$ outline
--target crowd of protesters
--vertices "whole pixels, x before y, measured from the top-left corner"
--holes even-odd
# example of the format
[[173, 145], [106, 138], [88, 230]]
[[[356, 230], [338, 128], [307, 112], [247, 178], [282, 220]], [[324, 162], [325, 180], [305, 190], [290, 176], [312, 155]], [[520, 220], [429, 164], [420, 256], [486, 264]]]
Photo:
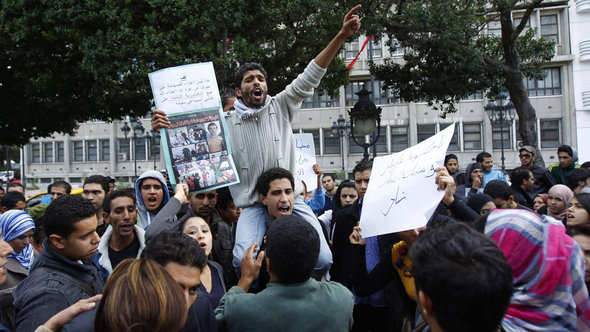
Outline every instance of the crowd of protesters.
[[[456, 155], [449, 154], [436, 171], [435, 184], [445, 195], [425, 227], [365, 238], [359, 223], [373, 167], [371, 160], [362, 160], [354, 167], [351, 179], [337, 179], [314, 165], [317, 181], [313, 196], [308, 199], [306, 186], [295, 173], [295, 152], [290, 123], [302, 100], [310, 96], [343, 43], [361, 28], [356, 6], [344, 18], [342, 29], [296, 80], [277, 96], [267, 96], [266, 73], [260, 64], [246, 63], [237, 70], [235, 95], [224, 90], [222, 99], [241, 183], [225, 188], [190, 193], [187, 184], [180, 183], [171, 189], [161, 172], [145, 171], [136, 181], [133, 189], [114, 189], [116, 183], [103, 175], [88, 176], [84, 181], [82, 195], [71, 195], [71, 186], [63, 180], [49, 185], [50, 202], [26, 209], [24, 186], [12, 185], [0, 190], [2, 210], [0, 217], [0, 331], [420, 331], [590, 331], [590, 302], [587, 285], [590, 281], [590, 168], [578, 165], [575, 149], [562, 145], [557, 151], [559, 163], [546, 169], [537, 162], [537, 151], [529, 145], [518, 150], [522, 165], [508, 174], [493, 168], [493, 155], [483, 151], [464, 170]], [[164, 110], [155, 110], [151, 126], [156, 130], [170, 126]]]

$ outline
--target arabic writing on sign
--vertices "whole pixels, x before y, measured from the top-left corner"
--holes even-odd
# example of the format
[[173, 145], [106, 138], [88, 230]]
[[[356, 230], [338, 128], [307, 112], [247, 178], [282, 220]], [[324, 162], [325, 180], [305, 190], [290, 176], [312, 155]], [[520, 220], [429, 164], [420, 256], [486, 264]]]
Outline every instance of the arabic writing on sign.
[[306, 183], [308, 191], [316, 190], [317, 186], [317, 176], [313, 170], [313, 165], [316, 164], [315, 151], [315, 147], [312, 134], [306, 133], [302, 134], [294, 134], [296, 157], [296, 174]]
[[149, 74], [154, 100], [157, 108], [166, 111], [169, 116], [175, 113], [191, 111], [202, 109], [219, 107], [220, 103], [220, 99], [214, 71], [212, 63], [208, 62], [163, 69]]
[[362, 211], [360, 223], [362, 237], [373, 236], [418, 228], [425, 225], [439, 203], [443, 196], [444, 192], [438, 190], [435, 182], [436, 168], [443, 165], [446, 150], [453, 135], [454, 124], [434, 136], [401, 152], [390, 155], [375, 158], [368, 187], [363, 199]]

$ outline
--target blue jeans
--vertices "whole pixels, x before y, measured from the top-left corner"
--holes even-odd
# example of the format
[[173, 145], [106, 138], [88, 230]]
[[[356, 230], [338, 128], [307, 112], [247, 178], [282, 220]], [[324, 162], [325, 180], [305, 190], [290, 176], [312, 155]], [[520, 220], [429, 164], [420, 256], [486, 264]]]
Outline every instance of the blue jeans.
[[[257, 204], [244, 208], [241, 213], [237, 224], [235, 241], [235, 245], [233, 251], [233, 265], [239, 269], [241, 262], [246, 250], [255, 242], [259, 243], [259, 248], [267, 231], [267, 226], [266, 221], [269, 219], [266, 207], [262, 204]], [[305, 204], [301, 196], [296, 194], [293, 210], [293, 214], [305, 220], [315, 228], [320, 238], [320, 251], [318, 261], [315, 268], [316, 271], [325, 271], [329, 269], [332, 263], [332, 255], [329, 247], [324, 237], [320, 222], [314, 214], [309, 206]]]

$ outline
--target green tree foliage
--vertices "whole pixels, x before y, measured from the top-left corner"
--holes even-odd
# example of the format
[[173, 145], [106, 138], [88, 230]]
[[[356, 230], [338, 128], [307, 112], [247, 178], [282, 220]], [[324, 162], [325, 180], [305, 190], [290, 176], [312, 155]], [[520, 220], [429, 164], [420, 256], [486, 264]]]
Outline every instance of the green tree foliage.
[[[403, 46], [407, 49], [401, 64], [390, 59], [382, 65], [372, 66], [372, 72], [400, 94], [401, 98], [408, 101], [428, 100], [436, 109], [441, 109], [443, 118], [448, 112], [454, 112], [456, 102], [478, 91], [488, 91], [489, 98], [503, 91], [508, 91], [515, 106], [520, 120], [519, 132], [524, 144], [536, 146], [536, 137], [534, 129], [535, 110], [530, 103], [523, 82], [523, 77], [543, 78], [542, 64], [550, 60], [554, 53], [553, 43], [536, 37], [534, 28], [523, 33], [524, 27], [534, 8], [539, 7], [542, 1], [476, 0], [394, 0], [390, 1], [365, 1], [366, 16], [363, 23], [368, 34], [389, 35], [389, 47]], [[484, 27], [491, 21], [499, 21], [501, 25], [501, 35], [484, 34]], [[514, 26], [510, 12], [516, 9], [525, 9], [520, 25]]]
[[[0, 0], [0, 97], [3, 101], [0, 116], [0, 144], [24, 144], [31, 138], [49, 136], [54, 132], [73, 133], [78, 123], [92, 119], [111, 120], [127, 115], [134, 116], [147, 114], [151, 107], [151, 92], [147, 74], [155, 70], [194, 62], [213, 61], [220, 87], [233, 87], [233, 73], [240, 63], [253, 61], [262, 63], [268, 73], [270, 94], [274, 94], [283, 89], [331, 39], [341, 27], [343, 15], [350, 9], [332, 1], [292, 0], [287, 1], [219, 0], [214, 1], [192, 0], [164, 0], [132, 1], [128, 0], [42, 1], [24, 0], [16, 1]], [[324, 88], [333, 93], [348, 80], [342, 60], [335, 59], [322, 83]]]

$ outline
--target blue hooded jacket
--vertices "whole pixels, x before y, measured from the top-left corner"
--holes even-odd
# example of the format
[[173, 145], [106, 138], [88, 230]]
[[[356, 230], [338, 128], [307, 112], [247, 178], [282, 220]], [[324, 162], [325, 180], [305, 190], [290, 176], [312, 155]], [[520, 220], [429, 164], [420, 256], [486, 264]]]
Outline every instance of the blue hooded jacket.
[[151, 222], [151, 220], [155, 215], [147, 210], [145, 204], [141, 195], [140, 188], [141, 182], [145, 179], [150, 178], [158, 180], [162, 185], [164, 192], [163, 199], [158, 211], [167, 204], [170, 198], [168, 188], [166, 184], [166, 180], [160, 172], [152, 170], [148, 170], [142, 174], [135, 182], [135, 190], [137, 201], [137, 212], [138, 218], [137, 225], [144, 230], [148, 227]]

